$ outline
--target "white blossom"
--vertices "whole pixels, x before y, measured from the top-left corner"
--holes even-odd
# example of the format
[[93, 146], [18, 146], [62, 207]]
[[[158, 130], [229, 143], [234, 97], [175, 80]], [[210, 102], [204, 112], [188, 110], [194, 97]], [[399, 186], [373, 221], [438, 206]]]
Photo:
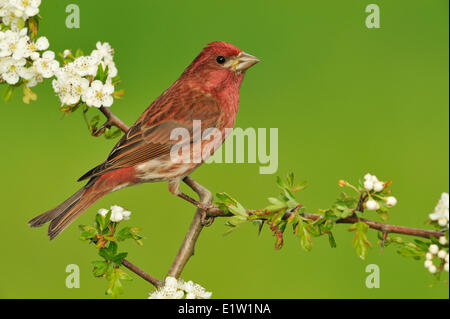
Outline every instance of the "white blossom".
[[29, 49], [29, 43], [28, 45], [29, 38], [27, 35], [27, 30], [28, 29], [24, 28], [20, 31], [6, 30], [5, 32], [1, 32], [0, 39], [0, 57], [11, 57], [17, 60], [28, 57], [32, 53]]
[[98, 61], [103, 60], [107, 64], [111, 63], [113, 58], [114, 51], [110, 45], [110, 44], [106, 42], [102, 44], [101, 42], [96, 42], [96, 47], [97, 49], [92, 51], [91, 53], [91, 57], [95, 57]]
[[447, 272], [449, 272], [449, 263], [448, 262], [444, 264], [444, 270]]
[[26, 59], [21, 59], [17, 60], [12, 58], [5, 58], [0, 60], [0, 75], [7, 83], [12, 85], [16, 84], [19, 80], [20, 78], [20, 74], [23, 70], [26, 63]]
[[384, 185], [386, 185], [382, 182], [378, 181], [373, 184], [373, 188], [375, 192], [380, 192], [384, 189]]
[[430, 253], [434, 255], [436, 255], [438, 253], [439, 249], [439, 247], [437, 245], [433, 244], [431, 246], [430, 244], [429, 251]]
[[70, 68], [71, 66], [73, 72], [74, 72], [80, 76], [89, 76], [87, 75], [95, 76], [97, 72], [99, 61], [89, 56], [82, 56], [77, 58], [70, 64]]
[[444, 259], [446, 257], [447, 253], [445, 250], [441, 249], [438, 253], [439, 254], [437, 254], [439, 258]]
[[438, 221], [439, 225], [442, 226], [448, 226], [449, 216], [449, 194], [447, 193], [442, 193], [441, 197], [439, 201], [434, 210], [434, 212], [429, 215], [429, 218], [433, 221]]
[[377, 210], [380, 208], [380, 207], [377, 201], [376, 201], [372, 199], [371, 199], [366, 202], [366, 209], [370, 211]]
[[387, 206], [392, 207], [396, 205], [397, 203], [397, 199], [395, 197], [391, 196], [386, 198], [386, 202]]
[[29, 87], [33, 87], [42, 82], [43, 78], [41, 74], [36, 71], [34, 67], [31, 67], [27, 68], [23, 68], [19, 71], [19, 75], [25, 80], [26, 80], [26, 86]]
[[445, 236], [441, 236], [439, 239], [440, 244], [443, 245], [447, 245], [448, 243], [448, 241], [446, 237]]
[[44, 36], [42, 36], [37, 39], [35, 43], [35, 46], [37, 50], [42, 51], [47, 50], [49, 46], [49, 42], [47, 38]]
[[364, 188], [368, 191], [374, 190], [376, 192], [380, 192], [384, 189], [385, 185], [385, 183], [378, 180], [378, 179], [376, 176], [369, 173], [367, 173], [364, 177]]
[[97, 42], [96, 47], [97, 49], [92, 51], [90, 56], [99, 61], [102, 66], [104, 70], [108, 67], [108, 78], [112, 78], [118, 75], [118, 71], [113, 60], [114, 51], [110, 44], [105, 42], [106, 43]]
[[[56, 80], [52, 81], [54, 89], [63, 104], [72, 105], [81, 101], [85, 102], [87, 106], [94, 107], [110, 107], [113, 103], [114, 86], [112, 84], [112, 77], [117, 76], [117, 69], [114, 64], [113, 59], [113, 50], [109, 44], [98, 42], [95, 50], [93, 50], [89, 56], [84, 56], [78, 57], [73, 61], [68, 63], [56, 73]], [[104, 81], [96, 80], [92, 80], [97, 74], [99, 65], [101, 65], [104, 71], [108, 66], [108, 75]], [[63, 56], [67, 57], [72, 54], [70, 50], [64, 50]], [[74, 87], [78, 88], [75, 91]]]
[[16, 9], [18, 11], [22, 12], [22, 13], [21, 17], [28, 18], [37, 15], [39, 12], [39, 7], [41, 3], [41, 0], [10, 0], [10, 2]]
[[114, 92], [114, 86], [108, 81], [104, 84], [98, 80], [93, 81], [83, 97], [84, 100], [88, 106], [92, 106], [100, 108], [101, 106], [108, 107], [112, 105], [113, 99], [112, 95]]
[[33, 65], [38, 73], [42, 75], [42, 77], [47, 78], [54, 76], [59, 67], [59, 62], [55, 60], [55, 56], [54, 52], [50, 51], [47, 51], [43, 53], [41, 58], [36, 59], [36, 61], [34, 61]]
[[32, 52], [30, 55], [31, 60], [35, 61], [36, 60], [40, 58], [40, 56], [39, 52]]
[[123, 208], [119, 206], [115, 205], [114, 205], [110, 207], [111, 211], [111, 215], [110, 220], [114, 222], [119, 222], [123, 220], [128, 220], [130, 215], [131, 215], [131, 212], [127, 211]]
[[434, 265], [432, 265], [428, 267], [429, 272], [433, 274], [436, 273], [437, 269], [438, 268]]
[[211, 298], [212, 294], [211, 292], [207, 292], [203, 287], [190, 281], [185, 283], [183, 280], [174, 278], [169, 276], [165, 278], [164, 286], [158, 289], [149, 295], [149, 299], [180, 299], [184, 298], [189, 299], [207, 299]]
[[56, 73], [56, 79], [52, 81], [53, 88], [55, 92], [58, 96], [60, 100], [63, 105], [72, 105], [78, 103], [89, 87], [89, 80], [88, 80], [70, 72], [68, 72], [66, 68], [61, 68]]
[[99, 214], [104, 217], [108, 214], [109, 210], [105, 209], [106, 208], [102, 208], [98, 210], [98, 214]]
[[19, 19], [23, 19], [25, 21], [29, 18], [38, 14], [39, 12], [39, 7], [41, 3], [41, 0], [4, 0], [0, 2], [0, 16], [2, 20], [5, 25], [13, 27], [17, 26]]
[[182, 286], [182, 288], [187, 294], [186, 299], [210, 299], [212, 295], [212, 293], [211, 292], [207, 292], [203, 287], [198, 284], [191, 282], [193, 281], [187, 281], [189, 282], [185, 282]]
[[374, 186], [374, 183], [370, 180], [366, 180], [364, 183], [364, 188], [368, 191], [372, 190]]
[[442, 219], [441, 217], [438, 221], [438, 224], [443, 227], [447, 225], [448, 225], [448, 219], [444, 217]]

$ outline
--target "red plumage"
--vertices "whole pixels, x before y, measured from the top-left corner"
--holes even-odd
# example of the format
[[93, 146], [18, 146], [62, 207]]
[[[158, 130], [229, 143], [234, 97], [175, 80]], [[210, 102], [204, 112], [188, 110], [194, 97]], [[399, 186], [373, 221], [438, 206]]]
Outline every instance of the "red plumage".
[[[171, 160], [170, 153], [171, 149], [178, 141], [169, 139], [174, 128], [183, 128], [189, 131], [191, 138], [185, 141], [194, 150], [201, 150], [208, 145], [192, 138], [197, 132], [193, 132], [193, 120], [200, 120], [202, 129], [215, 128], [221, 131], [223, 137], [220, 144], [225, 140], [225, 128], [233, 128], [239, 102], [239, 90], [245, 71], [260, 60], [227, 43], [216, 40], [204, 48], [178, 79], [151, 104], [115, 146], [105, 161], [82, 176], [79, 180], [89, 179], [88, 183], [70, 198], [55, 208], [32, 219], [29, 223], [31, 227], [38, 227], [50, 221], [48, 233], [52, 240], [91, 205], [106, 194], [124, 187], [146, 182], [169, 181], [169, 190], [176, 195], [180, 195], [179, 186], [181, 180], [199, 166], [202, 162], [177, 163]], [[201, 143], [199, 149], [195, 143]]]

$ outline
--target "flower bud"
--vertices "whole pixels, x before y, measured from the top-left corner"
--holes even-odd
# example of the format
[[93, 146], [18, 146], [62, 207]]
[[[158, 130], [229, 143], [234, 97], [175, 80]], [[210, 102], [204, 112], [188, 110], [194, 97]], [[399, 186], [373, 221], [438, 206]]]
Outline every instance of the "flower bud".
[[378, 202], [374, 200], [373, 201], [372, 199], [367, 201], [366, 206], [367, 210], [373, 211], [374, 210], [378, 210], [380, 208]]
[[375, 192], [381, 192], [384, 188], [384, 184], [385, 183], [381, 182], [378, 181], [374, 183], [373, 187]]
[[448, 262], [444, 264], [444, 270], [447, 272], [449, 272], [449, 263]]
[[344, 180], [339, 180], [338, 184], [340, 186], [338, 187], [343, 187], [347, 186], [348, 183]]
[[366, 180], [364, 183], [364, 188], [368, 191], [372, 190], [374, 186], [373, 182], [370, 180]]
[[99, 214], [104, 217], [106, 216], [109, 211], [106, 209], [102, 208], [98, 210], [98, 214]]
[[446, 251], [442, 249], [442, 251], [441, 249], [438, 253], [438, 257], [442, 259], [444, 259], [446, 257], [447, 253]]
[[448, 243], [448, 241], [446, 237], [445, 236], [441, 236], [439, 239], [440, 244], [443, 245], [447, 245]]
[[428, 267], [429, 272], [433, 274], [436, 273], [437, 269], [435, 265], [430, 265], [432, 266]]
[[437, 245], [433, 244], [431, 245], [430, 245], [429, 249], [430, 250], [428, 251], [434, 255], [436, 255], [438, 252], [439, 251], [439, 247]]
[[390, 207], [392, 207], [396, 205], [397, 203], [397, 199], [395, 197], [391, 196], [386, 199], [386, 204]]
[[432, 266], [433, 264], [434, 263], [430, 260], [426, 260], [424, 264], [425, 268], [428, 268]]
[[427, 252], [425, 256], [427, 260], [432, 260], [433, 258], [433, 254], [432, 254], [429, 252]]
[[438, 224], [443, 227], [447, 225], [448, 224], [448, 220], [444, 217], [442, 219], [441, 217], [438, 221]]

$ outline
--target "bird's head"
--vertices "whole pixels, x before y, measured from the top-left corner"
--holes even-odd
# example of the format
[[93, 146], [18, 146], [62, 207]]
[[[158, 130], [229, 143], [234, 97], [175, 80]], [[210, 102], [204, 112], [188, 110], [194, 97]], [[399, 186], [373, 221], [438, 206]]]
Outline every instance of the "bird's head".
[[184, 73], [202, 79], [203, 83], [210, 87], [220, 89], [230, 83], [236, 83], [239, 85], [243, 78], [245, 71], [255, 64], [259, 62], [259, 59], [251, 55], [244, 52], [233, 45], [222, 41], [216, 41], [208, 44], [195, 59]]

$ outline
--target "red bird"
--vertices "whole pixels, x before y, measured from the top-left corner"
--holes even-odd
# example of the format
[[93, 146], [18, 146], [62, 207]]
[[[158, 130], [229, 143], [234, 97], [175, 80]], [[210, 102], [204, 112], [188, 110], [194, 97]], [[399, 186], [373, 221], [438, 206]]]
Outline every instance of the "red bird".
[[[169, 181], [169, 192], [184, 198], [189, 197], [179, 191], [180, 182], [203, 162], [206, 158], [200, 156], [201, 160], [180, 162], [171, 160], [171, 149], [181, 140], [171, 140], [171, 132], [177, 128], [184, 128], [190, 132], [190, 139], [184, 141], [195, 154], [208, 148], [208, 153], [212, 153], [226, 139], [225, 128], [233, 128], [239, 102], [239, 90], [245, 71], [259, 61], [256, 57], [249, 55], [229, 43], [215, 41], [204, 48], [178, 79], [151, 104], [115, 146], [105, 161], [82, 176], [79, 181], [89, 179], [88, 183], [68, 199], [55, 208], [36, 217], [29, 221], [30, 227], [39, 227], [49, 222], [48, 235], [52, 240], [94, 203], [105, 195], [121, 188], [147, 182]], [[213, 128], [219, 129], [223, 137], [218, 141], [212, 142], [214, 147], [211, 152], [211, 144], [194, 137], [199, 133], [194, 131], [193, 120], [200, 120], [202, 129]]]

